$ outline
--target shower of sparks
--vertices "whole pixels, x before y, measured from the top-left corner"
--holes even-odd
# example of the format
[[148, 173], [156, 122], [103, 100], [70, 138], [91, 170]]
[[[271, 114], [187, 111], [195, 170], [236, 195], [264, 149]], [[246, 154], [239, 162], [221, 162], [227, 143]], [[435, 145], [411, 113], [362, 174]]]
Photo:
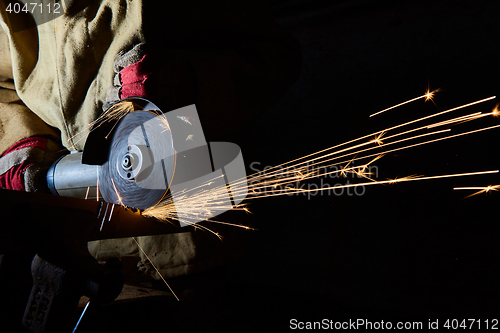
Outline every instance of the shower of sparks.
[[424, 95], [414, 98], [382, 110], [371, 115], [369, 116], [371, 117], [396, 108], [404, 105], [421, 99], [425, 99], [425, 101], [429, 101], [429, 100], [433, 101], [434, 94], [439, 91], [441, 89], [437, 89], [433, 91], [431, 91], [428, 89]]
[[127, 101], [122, 101], [115, 104], [110, 107], [100, 115], [97, 119], [92, 122], [84, 129], [68, 139], [69, 142], [72, 142], [72, 146], [74, 147], [76, 143], [77, 143], [86, 138], [89, 133], [94, 129], [98, 128], [103, 124], [108, 121], [115, 121], [115, 123], [106, 137], [107, 138], [121, 119], [126, 115], [134, 111], [134, 106], [133, 102]]
[[473, 190], [477, 191], [465, 197], [466, 198], [467, 198], [484, 193], [488, 193], [491, 191], [499, 191], [500, 187], [500, 185], [488, 185], [490, 186], [482, 187], [457, 187], [453, 189], [456, 190]]
[[173, 295], [177, 300], [178, 301], [180, 301], [176, 294], [175, 293], [165, 279], [156, 266], [141, 246], [135, 237], [132, 237], [138, 247], [141, 251], [146, 257], [160, 277], [165, 284], [169, 289]]
[[[413, 175], [383, 180], [375, 180], [370, 170], [370, 166], [385, 154], [475, 133], [500, 127], [500, 124], [452, 134], [446, 134], [453, 131], [449, 128], [434, 130], [438, 127], [450, 127], [489, 116], [498, 117], [498, 105], [489, 113], [475, 112], [397, 132], [396, 129], [414, 124], [489, 101], [496, 97], [492, 96], [391, 127], [284, 163], [254, 174], [230, 184], [230, 191], [234, 201], [242, 199], [248, 200], [260, 198], [339, 189], [360, 186], [394, 184], [405, 182], [489, 174], [498, 172], [499, 170], [441, 175], [433, 176]], [[196, 222], [203, 221], [225, 224], [244, 228], [248, 227], [230, 223], [215, 221], [210, 218], [228, 210], [243, 210], [249, 212], [246, 204], [233, 205], [222, 198], [227, 196], [227, 185], [216, 187], [210, 186], [215, 179], [194, 188], [175, 193], [175, 205], [173, 195], [169, 193], [159, 204], [144, 211], [143, 215], [156, 218], [164, 222], [181, 221], [196, 228], [207, 230], [221, 238], [219, 234]], [[363, 178], [367, 181], [319, 188], [303, 188], [301, 182], [331, 175], [342, 177]], [[432, 99], [435, 90], [417, 98]], [[431, 139], [424, 139], [431, 135], [439, 137]], [[354, 160], [361, 164], [354, 166]], [[411, 102], [413, 99], [395, 107]], [[177, 216], [180, 211], [182, 217]]]

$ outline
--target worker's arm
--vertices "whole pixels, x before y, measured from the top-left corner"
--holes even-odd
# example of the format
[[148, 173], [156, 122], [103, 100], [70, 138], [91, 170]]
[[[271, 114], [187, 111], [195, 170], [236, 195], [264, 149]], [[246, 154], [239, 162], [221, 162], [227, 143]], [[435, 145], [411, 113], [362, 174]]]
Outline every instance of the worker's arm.
[[13, 83], [9, 80], [0, 82], [0, 188], [27, 191], [45, 190], [46, 186], [44, 181], [47, 169], [64, 151], [62, 145], [58, 144], [59, 138], [56, 130], [52, 129], [24, 105], [13, 89]]
[[62, 146], [57, 144], [59, 137], [56, 130], [52, 129], [36, 115], [27, 108], [16, 93], [12, 73], [12, 64], [7, 36], [0, 27], [0, 188], [27, 191], [44, 190], [45, 169], [62, 153]]

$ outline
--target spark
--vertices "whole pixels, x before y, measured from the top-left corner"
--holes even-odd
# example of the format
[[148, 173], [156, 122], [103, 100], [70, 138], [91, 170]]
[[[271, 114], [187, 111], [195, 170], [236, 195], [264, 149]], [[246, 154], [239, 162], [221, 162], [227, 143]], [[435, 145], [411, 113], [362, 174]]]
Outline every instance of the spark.
[[347, 177], [347, 173], [349, 170], [349, 168], [347, 168], [351, 163], [353, 160], [352, 158], [340, 171], [340, 176], [345, 178]]
[[115, 205], [113, 202], [109, 217], [108, 221], [111, 221], [112, 216], [114, 209]]
[[387, 179], [389, 180], [389, 184], [395, 184], [399, 182], [409, 181], [409, 180], [422, 178], [424, 176], [422, 175], [409, 175], [411, 176], [400, 177], [402, 178], [397, 177], [393, 179]]
[[187, 223], [192, 226], [196, 229], [201, 229], [207, 231], [211, 233], [217, 237], [218, 237], [222, 242], [223, 238], [220, 234], [220, 233], [214, 231], [202, 225], [197, 222], [193, 222], [191, 223]]
[[381, 144], [382, 146], [383, 142], [381, 139], [382, 137], [385, 133], [386, 132], [381, 132], [380, 134], [376, 136], [376, 137], [372, 140], [368, 142], [375, 143], [380, 146]]
[[229, 226], [242, 228], [248, 230], [256, 230], [248, 226], [226, 222], [211, 220], [205, 220], [208, 222], [220, 224], [224, 225], [228, 225]]
[[377, 181], [367, 176], [374, 174], [373, 173], [364, 171], [370, 166], [368, 165], [370, 165], [377, 160], [383, 157], [384, 155], [385, 154], [380, 154], [364, 165], [360, 166], [355, 172], [355, 174], [361, 177], [368, 179], [372, 181]]
[[118, 198], [118, 201], [120, 205], [123, 205], [123, 202], [121, 196], [119, 194], [114, 181], [113, 178], [111, 178], [112, 184], [116, 194]]
[[435, 93], [441, 90], [437, 89], [431, 92], [428, 88], [426, 92], [424, 95], [423, 95], [406, 101], [390, 107], [370, 115], [370, 117], [371, 117], [396, 108], [415, 101], [420, 99], [425, 98], [425, 101], [431, 100], [432, 102]]
[[482, 193], [488, 193], [491, 191], [499, 191], [500, 187], [500, 185], [488, 185], [490, 186], [482, 187], [457, 187], [452, 189], [455, 190], [475, 190], [478, 192], [475, 192], [465, 197], [466, 198], [472, 197], [473, 196], [478, 195]]
[[104, 222], [106, 218], [107, 213], [109, 206], [109, 204], [106, 204], [106, 207], [103, 217], [100, 228], [100, 232], [101, 232], [104, 224]]
[[431, 100], [432, 101], [433, 101], [434, 95], [435, 93], [440, 91], [441, 89], [439, 88], [431, 92], [429, 88], [428, 88], [425, 95], [425, 101]]
[[86, 192], [85, 199], [86, 201], [88, 199], [88, 195], [90, 190], [90, 187], [88, 187]]
[[177, 300], [178, 301], [180, 301], [176, 294], [175, 293], [165, 279], [156, 266], [141, 246], [137, 240], [136, 237], [132, 237], [138, 247], [141, 251], [146, 257], [153, 267], [165, 284], [166, 285]]
[[497, 105], [495, 106], [491, 113], [493, 117], [498, 117], [500, 116], [500, 112], [499, 110], [500, 102], [499, 104], [495, 104]]

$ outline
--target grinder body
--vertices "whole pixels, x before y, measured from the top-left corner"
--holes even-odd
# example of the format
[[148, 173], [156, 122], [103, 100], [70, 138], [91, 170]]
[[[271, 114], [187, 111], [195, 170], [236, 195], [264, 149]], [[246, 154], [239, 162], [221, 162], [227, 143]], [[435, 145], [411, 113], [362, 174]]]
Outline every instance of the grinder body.
[[82, 164], [82, 152], [73, 152], [58, 159], [50, 168], [47, 173], [47, 185], [52, 194], [71, 197], [93, 199], [97, 199], [98, 196], [102, 196], [98, 192], [98, 176], [101, 166], [97, 165]]

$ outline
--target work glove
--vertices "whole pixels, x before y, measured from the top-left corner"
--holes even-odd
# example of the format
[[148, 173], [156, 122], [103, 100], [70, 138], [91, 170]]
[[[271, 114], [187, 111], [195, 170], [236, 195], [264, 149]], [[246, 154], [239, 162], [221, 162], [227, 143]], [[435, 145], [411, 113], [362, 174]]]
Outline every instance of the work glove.
[[18, 142], [9, 148], [0, 158], [0, 188], [30, 192], [40, 191], [49, 193], [46, 181], [46, 175], [49, 168], [59, 157], [65, 154], [65, 149], [54, 141], [44, 137], [29, 137]]
[[102, 109], [106, 110], [112, 105], [122, 99], [132, 97], [142, 97], [149, 98], [148, 93], [152, 87], [152, 66], [151, 55], [147, 53], [147, 47], [142, 43], [135, 45], [130, 51], [122, 51], [117, 54], [114, 61], [113, 69], [115, 73], [113, 86], [109, 87], [106, 94], [106, 101]]

